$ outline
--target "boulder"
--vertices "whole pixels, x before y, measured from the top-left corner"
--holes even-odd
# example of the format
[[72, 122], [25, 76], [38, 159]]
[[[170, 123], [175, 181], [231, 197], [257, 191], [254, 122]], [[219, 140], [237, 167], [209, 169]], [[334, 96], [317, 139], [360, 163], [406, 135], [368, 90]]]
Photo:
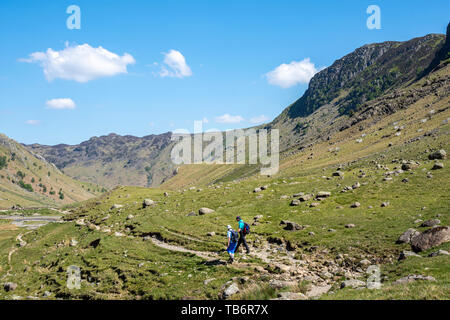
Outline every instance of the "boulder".
[[434, 257], [440, 255], [450, 255], [450, 253], [448, 251], [440, 249], [441, 250], [435, 251], [437, 252], [433, 252], [428, 256], [430, 257]]
[[316, 196], [316, 198], [326, 198], [331, 196], [331, 192], [321, 191], [319, 191]]
[[351, 280], [346, 280], [341, 283], [340, 287], [341, 289], [346, 288], [357, 288], [366, 286], [366, 283], [363, 281], [355, 279], [349, 279]]
[[440, 150], [430, 154], [428, 157], [430, 160], [442, 159], [445, 159], [446, 157], [446, 151], [442, 149]]
[[340, 171], [335, 171], [337, 172], [333, 172], [332, 175], [333, 176], [339, 177], [343, 177], [344, 175], [344, 173]]
[[420, 235], [420, 232], [412, 228], [409, 228], [400, 236], [396, 242], [397, 243], [399, 244], [404, 243], [410, 243], [412, 238], [416, 236]]
[[124, 206], [119, 204], [115, 204], [110, 208], [113, 209], [119, 209], [123, 207]]
[[3, 284], [4, 290], [8, 292], [11, 291], [13, 291], [17, 289], [17, 284], [13, 282], [7, 282]]
[[284, 229], [286, 230], [293, 231], [298, 230], [302, 230], [303, 228], [303, 227], [296, 223], [295, 222], [285, 221], [286, 226], [285, 227]]
[[423, 222], [420, 226], [421, 227], [433, 227], [441, 223], [442, 222], [438, 219], [429, 219], [431, 220], [427, 220]]
[[193, 212], [189, 212], [186, 216], [197, 216], [198, 214], [196, 212], [192, 211]]
[[293, 199], [290, 204], [290, 206], [299, 206], [301, 204], [300, 200], [296, 199]]
[[350, 207], [353, 208], [357, 208], [361, 206], [362, 205], [358, 202], [353, 203]]
[[439, 162], [437, 162], [433, 165], [432, 170], [437, 170], [442, 169], [444, 168], [444, 164]]
[[236, 283], [233, 283], [230, 285], [223, 291], [222, 296], [223, 299], [227, 299], [239, 292], [239, 288]]
[[145, 199], [143, 202], [143, 208], [145, 208], [153, 205], [156, 203], [153, 200], [149, 199]]
[[312, 195], [310, 194], [304, 194], [303, 196], [299, 197], [299, 201], [303, 202], [310, 201], [308, 200], [312, 199]]
[[423, 251], [428, 249], [446, 242], [450, 241], [450, 227], [446, 226], [438, 226], [427, 230], [411, 239], [411, 246], [414, 251], [417, 252]]
[[355, 224], [349, 224], [345, 225], [345, 228], [355, 228], [356, 227]]
[[209, 208], [203, 207], [204, 208], [200, 208], [199, 211], [199, 215], [203, 215], [213, 213], [214, 211], [214, 210]]
[[312, 286], [310, 290], [306, 293], [306, 296], [309, 298], [317, 297], [328, 292], [331, 288], [331, 285], [327, 285], [323, 286]]
[[405, 250], [401, 252], [398, 258], [399, 261], [407, 259], [409, 257], [421, 257], [421, 256], [411, 251], [407, 251]]

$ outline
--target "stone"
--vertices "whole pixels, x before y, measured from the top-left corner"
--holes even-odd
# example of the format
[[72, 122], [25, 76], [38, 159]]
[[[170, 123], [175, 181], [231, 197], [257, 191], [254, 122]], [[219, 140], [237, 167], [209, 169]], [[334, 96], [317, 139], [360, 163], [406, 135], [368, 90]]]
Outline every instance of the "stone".
[[301, 230], [304, 228], [298, 224], [294, 222], [286, 221], [286, 225], [284, 229], [286, 230], [293, 231], [297, 230]]
[[428, 249], [446, 242], [450, 241], [450, 227], [446, 226], [438, 226], [427, 230], [423, 232], [419, 235], [411, 239], [411, 246], [414, 251], [417, 252], [423, 251]]
[[310, 290], [306, 293], [306, 295], [308, 298], [312, 298], [320, 296], [323, 294], [327, 293], [331, 288], [331, 285], [317, 286], [315, 286], [313, 285]]
[[356, 189], [361, 187], [361, 184], [358, 182], [356, 182], [352, 187], [352, 189]]
[[344, 173], [340, 171], [335, 171], [337, 172], [333, 172], [332, 175], [333, 176], [339, 177], [343, 177], [344, 175]]
[[420, 235], [420, 232], [412, 228], [409, 228], [401, 235], [400, 236], [396, 242], [397, 243], [399, 244], [404, 243], [410, 243], [412, 238], [416, 236]]
[[304, 202], [309, 201], [312, 197], [312, 195], [310, 194], [306, 194], [304, 195], [300, 197], [299, 196], [299, 201]]
[[124, 206], [119, 204], [115, 204], [110, 208], [113, 209], [119, 209], [123, 207]]
[[263, 190], [259, 187], [256, 188], [252, 191], [255, 193], [261, 192]]
[[365, 259], [364, 259], [359, 262], [359, 266], [366, 267], [372, 264], [369, 260]]
[[381, 205], [381, 207], [385, 207], [389, 206], [390, 203], [388, 202], [382, 202]]
[[186, 216], [197, 216], [198, 214], [196, 212], [192, 211], [193, 212], [189, 212]]
[[280, 292], [282, 293], [278, 293], [278, 298], [272, 299], [275, 300], [307, 300], [308, 298], [307, 296], [301, 293], [289, 292]]
[[401, 252], [398, 258], [399, 261], [407, 259], [409, 257], [421, 257], [421, 256], [411, 251], [407, 251], [405, 250]]
[[207, 236], [212, 237], [216, 235], [216, 233], [214, 232], [209, 232], [208, 231]]
[[340, 287], [341, 289], [346, 288], [351, 288], [355, 289], [357, 288], [366, 286], [366, 283], [363, 281], [355, 279], [349, 279], [351, 280], [346, 280], [341, 283]]
[[78, 245], [78, 241], [74, 239], [71, 239], [70, 244], [71, 247], [77, 246]]
[[437, 170], [442, 169], [444, 168], [444, 164], [439, 162], [437, 162], [433, 165], [432, 170]]
[[7, 282], [3, 284], [4, 290], [8, 292], [11, 291], [13, 291], [17, 289], [17, 284], [13, 282]]
[[204, 208], [200, 208], [199, 211], [199, 215], [203, 215], [213, 213], [214, 211], [214, 210], [209, 208], [203, 207]]
[[127, 220], [130, 220], [134, 218], [134, 215], [131, 214], [127, 216]]
[[441, 223], [442, 222], [438, 219], [429, 219], [431, 220], [427, 220], [423, 222], [420, 226], [421, 227], [433, 227]]
[[411, 275], [404, 277], [397, 280], [392, 284], [397, 285], [410, 283], [416, 281], [435, 281], [435, 278], [431, 276], [415, 275]]
[[300, 200], [296, 199], [293, 199], [290, 204], [290, 206], [300, 206], [301, 203]]
[[357, 208], [361, 206], [362, 205], [358, 202], [353, 203], [350, 207], [353, 208]]
[[227, 287], [223, 292], [222, 297], [223, 299], [227, 299], [231, 297], [231, 296], [236, 294], [240, 291], [239, 288], [236, 283], [233, 283]]
[[304, 195], [306, 193], [303, 192], [299, 192], [301, 193], [297, 193], [292, 196], [294, 197], [300, 197]]
[[356, 227], [355, 224], [347, 224], [346, 223], [345, 228], [355, 228]]
[[446, 151], [442, 149], [430, 154], [428, 157], [430, 160], [434, 160], [438, 159], [441, 160], [446, 158]]
[[321, 191], [320, 191], [316, 194], [316, 198], [326, 198], [331, 196], [331, 192]]
[[292, 282], [285, 281], [274, 279], [273, 279], [269, 281], [269, 286], [274, 289], [277, 289], [275, 290], [281, 289], [294, 285], [294, 283]]
[[319, 206], [319, 203], [315, 202], [312, 203], [308, 206], [311, 207], [315, 207]]
[[145, 199], [143, 202], [143, 208], [145, 208], [153, 205], [156, 203], [153, 200], [149, 199]]
[[405, 171], [410, 171], [418, 167], [418, 164], [414, 162], [406, 162], [408, 163], [403, 163], [401, 169]]
[[429, 257], [434, 257], [440, 255], [450, 255], [450, 253], [448, 251], [440, 249], [441, 250], [439, 250], [435, 252], [430, 253]]

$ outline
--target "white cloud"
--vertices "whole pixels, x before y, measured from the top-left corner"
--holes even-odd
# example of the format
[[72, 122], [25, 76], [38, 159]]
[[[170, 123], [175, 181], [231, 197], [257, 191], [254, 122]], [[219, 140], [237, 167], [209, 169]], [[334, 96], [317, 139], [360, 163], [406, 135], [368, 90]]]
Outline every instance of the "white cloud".
[[29, 125], [36, 125], [40, 124], [40, 121], [38, 120], [27, 120], [25, 123]]
[[249, 120], [250, 122], [250, 123], [254, 124], [263, 123], [271, 119], [269, 119], [269, 118], [264, 115], [262, 115], [254, 117]]
[[243, 117], [239, 115], [233, 116], [227, 113], [221, 116], [215, 117], [215, 121], [218, 123], [238, 123], [244, 121], [244, 119]]
[[310, 60], [310, 58], [307, 58], [301, 61], [293, 61], [288, 64], [282, 64], [273, 70], [269, 72], [265, 75], [269, 83], [273, 85], [279, 86], [283, 88], [288, 88], [296, 85], [300, 83], [307, 84], [313, 76], [319, 71], [315, 66]]
[[66, 109], [74, 109], [76, 108], [76, 104], [75, 103], [72, 99], [68, 98], [61, 98], [57, 99], [53, 99], [46, 101], [46, 102], [47, 109], [55, 109], [59, 110]]
[[161, 70], [159, 74], [162, 77], [173, 77], [182, 78], [191, 76], [192, 72], [190, 68], [187, 64], [184, 56], [179, 51], [171, 49], [168, 53], [164, 53], [165, 57], [164, 58], [164, 63], [165, 65], [161, 67]]
[[56, 51], [50, 48], [45, 52], [37, 52], [30, 54], [29, 59], [20, 59], [21, 62], [38, 63], [43, 68], [44, 74], [48, 81], [51, 81], [58, 78], [68, 80], [72, 80], [83, 83], [98, 78], [112, 76], [123, 73], [127, 73], [127, 65], [136, 63], [132, 55], [125, 53], [122, 57], [101, 47], [94, 48], [87, 44], [75, 46], [68, 46], [60, 51]]

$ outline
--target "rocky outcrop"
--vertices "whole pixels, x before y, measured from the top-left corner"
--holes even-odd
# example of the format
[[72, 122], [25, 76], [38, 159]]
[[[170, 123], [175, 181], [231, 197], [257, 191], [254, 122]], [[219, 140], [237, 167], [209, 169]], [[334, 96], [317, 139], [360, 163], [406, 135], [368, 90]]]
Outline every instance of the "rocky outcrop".
[[446, 242], [450, 241], [450, 227], [446, 226], [437, 226], [439, 227], [434, 227], [425, 231], [419, 235], [412, 238], [411, 241], [411, 246], [414, 251], [417, 252], [423, 251], [428, 249]]

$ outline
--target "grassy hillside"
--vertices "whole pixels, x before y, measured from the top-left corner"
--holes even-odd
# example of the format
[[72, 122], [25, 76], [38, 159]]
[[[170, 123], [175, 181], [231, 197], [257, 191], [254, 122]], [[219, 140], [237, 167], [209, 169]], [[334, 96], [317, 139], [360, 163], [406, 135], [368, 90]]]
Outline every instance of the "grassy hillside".
[[[450, 274], [448, 268], [449, 256], [444, 254], [430, 255], [441, 250], [450, 251], [450, 243], [446, 242], [400, 261], [398, 257], [403, 250], [411, 250], [410, 245], [396, 243], [399, 236], [410, 227], [422, 232], [430, 228], [421, 226], [424, 220], [439, 219], [438, 225], [446, 226], [450, 224], [449, 206], [450, 172], [448, 160], [429, 160], [428, 156], [436, 150], [450, 150], [449, 134], [450, 128], [449, 66], [444, 66], [428, 77], [402, 90], [405, 95], [435, 83], [436, 90], [431, 94], [425, 94], [407, 107], [400, 107], [392, 112], [366, 118], [306, 148], [288, 150], [283, 156], [279, 173], [269, 178], [254, 174], [245, 179], [231, 179], [243, 175], [244, 166], [182, 166], [175, 177], [164, 184], [165, 188], [119, 187], [99, 197], [77, 205], [64, 218], [67, 223], [50, 225], [25, 233], [5, 225], [0, 233], [0, 249], [3, 253], [0, 262], [0, 277], [17, 284], [17, 288], [11, 292], [0, 291], [0, 298], [10, 299], [30, 296], [39, 299], [70, 298], [97, 299], [174, 299], [189, 298], [212, 299], [222, 298], [224, 290], [234, 282], [239, 291], [227, 298], [231, 299], [254, 298], [265, 299], [288, 296], [300, 299], [449, 299]], [[235, 264], [226, 264], [225, 242], [226, 224], [235, 224], [234, 217], [238, 214], [253, 225], [248, 239], [252, 252], [249, 256], [238, 254]], [[368, 265], [377, 265], [380, 269], [381, 290], [370, 290], [365, 287]], [[67, 269], [71, 264], [81, 268], [81, 289], [66, 288]], [[290, 205], [300, 192], [316, 195], [321, 190], [332, 194], [320, 201], [313, 198], [294, 206]], [[404, 284], [396, 284], [397, 280], [410, 275], [433, 277]], [[350, 279], [363, 281], [361, 289], [341, 288], [343, 282]], [[299, 231], [286, 230], [281, 221], [297, 224]], [[196, 214], [203, 206], [215, 211], [204, 215]], [[401, 170], [402, 165], [414, 161], [413, 170]], [[26, 244], [20, 247], [15, 238], [19, 233]], [[143, 208], [143, 199], [152, 199], [155, 203]], [[444, 86], [437, 86], [432, 77], [444, 81]], [[255, 187], [267, 186], [266, 190], [254, 193]], [[436, 162], [442, 163], [444, 168], [433, 170]], [[338, 170], [344, 174], [341, 178], [332, 174]], [[245, 173], [251, 173], [254, 168], [247, 168]], [[385, 100], [381, 96], [375, 103]], [[356, 201], [360, 206], [352, 208]]]
[[0, 208], [8, 208], [14, 205], [19, 205], [24, 207], [57, 206], [85, 200], [95, 196], [101, 194], [102, 188], [97, 185], [76, 181], [60, 172], [54, 165], [46, 161], [40, 156], [34, 154], [21, 145], [5, 136], [0, 134]]

